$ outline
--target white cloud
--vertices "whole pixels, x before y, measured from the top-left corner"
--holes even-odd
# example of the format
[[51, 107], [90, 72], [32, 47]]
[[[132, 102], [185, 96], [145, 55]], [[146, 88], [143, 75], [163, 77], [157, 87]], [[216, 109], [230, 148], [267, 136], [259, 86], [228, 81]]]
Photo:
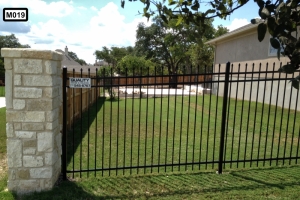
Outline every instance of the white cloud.
[[[71, 51], [76, 52], [79, 57], [85, 60], [90, 63], [94, 63], [95, 57], [93, 54], [95, 50], [101, 50], [103, 45], [108, 47], [115, 46], [121, 47], [124, 46], [132, 46], [135, 44], [136, 34], [136, 30], [138, 23], [142, 22], [149, 26], [152, 22], [147, 22], [147, 18], [135, 18], [132, 22], [126, 23], [125, 20], [125, 16], [121, 15], [118, 10], [118, 6], [113, 3], [109, 3], [98, 11], [96, 16], [92, 17], [89, 22], [88, 26], [85, 31], [83, 29], [73, 32], [67, 37], [64, 38], [66, 43]], [[82, 46], [76, 45], [76, 42], [82, 44]], [[73, 43], [73, 45], [69, 44]]]
[[233, 20], [230, 25], [226, 26], [230, 31], [231, 31], [246, 25], [250, 23], [247, 19], [240, 19], [237, 18], [233, 19]]
[[100, 25], [112, 26], [119, 25], [115, 23], [122, 23], [125, 18], [125, 16], [124, 16], [119, 13], [117, 5], [113, 4], [115, 3], [110, 2], [104, 7], [100, 9], [97, 16], [92, 18], [92, 22], [91, 20], [92, 25], [98, 25], [93, 23], [97, 22], [99, 26]]
[[[94, 16], [90, 21], [91, 35], [94, 35], [89, 38], [95, 38], [89, 42], [93, 43], [97, 42], [103, 45], [99, 46], [101, 47], [105, 45], [109, 46], [113, 45], [118, 46], [123, 46], [134, 45], [136, 29], [139, 22], [143, 22], [146, 24], [150, 24], [146, 18], [137, 18], [133, 21], [129, 23], [124, 23], [125, 17], [119, 13], [118, 8], [114, 3], [108, 3], [105, 7], [101, 8], [97, 14], [97, 16]], [[95, 40], [96, 37], [96, 42]]]
[[32, 25], [30, 33], [27, 35], [33, 36], [46, 37], [50, 36], [61, 37], [65, 37], [65, 34], [67, 34], [67, 29], [57, 20], [52, 19], [50, 20], [49, 20], [45, 23], [41, 22], [36, 25]]
[[57, 17], [61, 17], [69, 15], [73, 12], [74, 9], [72, 5], [63, 1], [60, 1], [48, 3], [44, 1], [40, 0], [12, 0], [10, 1], [1, 1], [0, 4], [6, 7], [24, 7], [28, 8], [30, 13], [37, 14], [41, 14], [47, 16]]
[[81, 7], [77, 7], [82, 10], [87, 10], [87, 8], [83, 6], [79, 6]]
[[53, 50], [53, 48], [56, 49], [58, 45], [59, 46], [61, 45], [59, 39], [65, 37], [68, 33], [67, 29], [57, 20], [51, 19], [44, 23], [45, 22], [40, 22], [32, 25], [29, 33], [25, 34], [16, 34], [17, 38], [19, 38], [21, 44], [29, 44], [32, 48]]
[[[139, 22], [143, 22], [147, 25], [151, 25], [151, 22], [147, 22], [147, 18], [136, 18], [130, 22], [125, 22], [125, 16], [121, 15], [118, 9], [118, 6], [112, 3], [108, 3], [107, 5], [98, 10], [92, 6], [91, 10], [96, 10], [99, 12], [91, 12], [95, 15], [89, 19], [86, 24], [80, 24], [77, 29], [71, 28], [73, 25], [63, 23], [56, 19], [49, 19], [46, 21], [41, 21], [37, 23], [31, 24], [31, 28], [29, 33], [25, 34], [20, 33], [15, 35], [17, 36], [22, 44], [29, 44], [34, 49], [43, 49], [50, 50], [61, 49], [63, 50], [65, 46], [68, 46], [69, 50], [75, 52], [79, 58], [83, 59], [87, 62], [93, 64], [95, 60], [95, 56], [92, 54], [97, 50], [101, 50], [103, 46], [111, 47], [116, 46], [120, 47], [125, 46], [133, 46], [135, 42], [136, 29]], [[80, 10], [76, 6], [77, 11]]]
[[96, 7], [95, 6], [91, 6], [90, 9], [94, 11], [98, 11]]

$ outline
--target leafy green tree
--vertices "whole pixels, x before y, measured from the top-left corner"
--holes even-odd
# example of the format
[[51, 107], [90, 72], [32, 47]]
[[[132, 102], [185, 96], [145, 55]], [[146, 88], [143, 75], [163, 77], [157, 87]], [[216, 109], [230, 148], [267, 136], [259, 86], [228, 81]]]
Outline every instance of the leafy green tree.
[[145, 59], [145, 57], [140, 57], [132, 55], [128, 55], [124, 57], [123, 57], [121, 61], [118, 64], [119, 73], [123, 75], [133, 76], [136, 75], [149, 75], [147, 74], [152, 75], [154, 74], [155, 67], [155, 64], [150, 60], [149, 59]]
[[167, 67], [169, 74], [177, 74], [179, 68], [184, 59], [187, 58], [186, 51], [187, 51], [191, 41], [188, 39], [193, 37], [188, 34], [188, 28], [181, 25], [176, 26], [176, 22], [173, 21], [167, 24], [162, 20], [160, 18], [156, 18], [154, 22], [151, 26], [147, 27], [142, 23], [139, 24], [137, 30], [135, 47], [136, 49], [137, 55], [141, 56], [145, 55], [147, 59], [151, 59], [159, 65], [163, 65]]
[[123, 57], [129, 54], [127, 51], [127, 48], [123, 47], [111, 47], [111, 55], [113, 58], [113, 62], [112, 64], [114, 68], [116, 67], [119, 62], [120, 62]]
[[134, 53], [134, 48], [129, 46], [130, 47], [111, 47], [111, 49], [107, 48], [109, 47], [104, 46], [100, 52], [100, 50], [96, 50], [94, 54], [96, 57], [96, 59], [103, 60], [113, 67], [115, 69], [118, 63], [124, 56], [129, 55]]
[[208, 33], [204, 35], [202, 38], [197, 40], [199, 42], [197, 43], [191, 44], [187, 53], [189, 56], [190, 63], [192, 66], [192, 72], [204, 72], [210, 70], [213, 64], [214, 56], [214, 50], [215, 50], [213, 46], [205, 44], [205, 42], [209, 40], [220, 36], [229, 32], [227, 28], [222, 26], [218, 26], [216, 30], [215, 28]]
[[79, 59], [76, 53], [72, 52], [73, 51], [68, 51], [68, 56], [69, 56], [74, 60], [75, 60]]
[[81, 65], [86, 65], [88, 64], [84, 61], [86, 60], [80, 59], [78, 58], [77, 54], [71, 51], [69, 51], [68, 54], [70, 57]]
[[189, 59], [190, 63], [189, 63], [192, 67], [191, 71], [192, 73], [196, 73], [200, 72], [202, 73], [212, 66], [214, 57], [214, 49], [212, 46], [208, 45], [201, 43], [203, 44], [192, 44], [188, 50], [187, 53], [189, 55]]
[[[245, 5], [250, 0], [238, 0], [240, 1], [225, 0], [221, 1], [217, 0], [206, 1], [196, 0], [167, 0], [169, 1], [163, 0], [139, 0], [144, 4], [143, 15], [148, 18], [155, 16], [159, 13], [159, 17], [167, 23], [173, 19], [177, 20], [177, 24], [188, 24], [192, 23], [203, 28], [203, 29], [208, 28], [204, 20], [211, 19], [218, 17], [224, 19], [232, 13], [237, 9]], [[207, 10], [203, 12], [200, 11], [201, 4], [206, 6]], [[121, 7], [125, 8], [125, 0], [121, 0]], [[150, 5], [154, 6], [155, 10], [151, 9]], [[127, 0], [131, 2], [137, 0]]]
[[207, 39], [212, 39], [220, 36], [229, 32], [229, 29], [225, 27], [222, 25], [218, 25], [217, 29], [215, 29], [214, 37], [213, 38], [209, 38]]
[[[271, 36], [270, 43], [273, 48], [277, 49], [277, 55], [279, 60], [281, 55], [286, 56], [290, 59], [290, 62], [282, 66], [279, 70], [281, 72], [290, 73], [294, 73], [300, 66], [300, 38], [298, 35], [298, 28], [300, 24], [300, 10], [299, 8], [300, 4], [300, 0], [276, 1], [274, 4], [270, 1], [255, 0], [259, 7], [259, 14], [261, 18], [260, 20], [256, 19], [252, 19], [250, 23], [259, 23], [257, 30], [258, 34], [258, 40], [261, 41], [264, 39], [265, 35], [268, 31]], [[299, 89], [300, 76], [298, 76], [291, 80], [294, 88]]]
[[[102, 78], [103, 78], [104, 89], [108, 91], [109, 95], [111, 100], [115, 100], [116, 96], [116, 95], [114, 91], [112, 86], [111, 79], [108, 78], [114, 77], [113, 76], [115, 72], [115, 70], [110, 66], [106, 66], [104, 67], [99, 68], [99, 69], [97, 73], [98, 76]], [[106, 79], [107, 78], [109, 79]]]
[[96, 50], [94, 54], [96, 57], [96, 59], [103, 60], [109, 64], [107, 65], [111, 65], [113, 62], [113, 58], [111, 54], [111, 50], [105, 46], [104, 46], [100, 52], [100, 50]]
[[[278, 51], [279, 60], [281, 55], [286, 56], [290, 59], [289, 63], [281, 67], [279, 71], [287, 73], [294, 73], [300, 66], [300, 38], [298, 38], [298, 32], [297, 28], [300, 24], [300, 0], [278, 0], [274, 1], [254, 0], [258, 6], [258, 12], [261, 18], [260, 20], [254, 19], [250, 21], [253, 23], [259, 23], [257, 31], [258, 33], [258, 40], [262, 41], [267, 31], [272, 37], [270, 40], [271, 45]], [[217, 0], [213, 0], [206, 2], [199, 0], [167, 0], [167, 4], [165, 0], [140, 0], [144, 4], [143, 15], [149, 19], [152, 16], [159, 14], [159, 17], [167, 23], [172, 20], [177, 20], [177, 24], [189, 24], [191, 23], [203, 28], [204, 31], [206, 29], [205, 20], [217, 17], [224, 19], [236, 10], [245, 5], [250, 0], [238, 0], [240, 1], [225, 0], [221, 1]], [[293, 86], [299, 90], [300, 78], [298, 75], [295, 79], [291, 80]], [[200, 12], [200, 4], [210, 5], [206, 11]], [[157, 8], [155, 11], [150, 9], [150, 4]], [[121, 0], [121, 6], [125, 7], [125, 0]]]
[[169, 74], [177, 74], [184, 70], [183, 66], [188, 67], [189, 71], [185, 71], [186, 73], [190, 72], [194, 72], [198, 65], [204, 68], [204, 66], [212, 66], [214, 51], [213, 47], [205, 44], [206, 41], [220, 35], [228, 32], [227, 28], [220, 26], [216, 29], [212, 25], [212, 20], [206, 20], [207, 27], [205, 31], [200, 27], [193, 24], [177, 24], [176, 20], [171, 21], [167, 24], [162, 20], [156, 17], [154, 22], [151, 26], [147, 27], [143, 24], [139, 24], [138, 27], [136, 37], [136, 46], [135, 46], [137, 54], [141, 56], [145, 55], [147, 59], [152, 59], [159, 65], [164, 64], [167, 68]]
[[81, 65], [87, 65], [86, 61], [82, 59], [77, 59], [79, 60], [75, 60]]
[[[30, 46], [28, 44], [24, 45], [20, 43], [18, 38], [16, 38], [14, 34], [10, 34], [12, 35], [1, 36], [0, 34], [0, 49], [3, 48], [30, 48]], [[4, 58], [2, 57], [0, 57], [0, 76], [4, 76], [5, 72], [4, 65]]]

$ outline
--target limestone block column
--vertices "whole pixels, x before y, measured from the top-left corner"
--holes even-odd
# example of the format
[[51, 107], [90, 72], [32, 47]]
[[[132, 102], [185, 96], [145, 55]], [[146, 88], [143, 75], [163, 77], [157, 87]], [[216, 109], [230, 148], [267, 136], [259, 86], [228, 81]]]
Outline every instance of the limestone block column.
[[27, 49], [9, 48], [1, 48], [1, 55], [4, 59], [6, 92], [5, 96], [6, 100], [6, 120], [8, 173], [8, 189], [20, 193], [47, 190], [53, 187], [61, 172], [61, 137], [60, 116], [62, 101], [61, 87], [62, 83], [61, 75], [62, 73], [61, 66], [62, 54], [52, 51]]

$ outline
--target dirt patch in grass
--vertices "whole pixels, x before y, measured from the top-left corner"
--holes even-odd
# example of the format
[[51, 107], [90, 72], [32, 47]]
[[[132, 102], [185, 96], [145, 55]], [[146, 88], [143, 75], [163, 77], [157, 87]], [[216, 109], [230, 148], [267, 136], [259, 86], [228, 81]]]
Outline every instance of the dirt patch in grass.
[[5, 155], [1, 156], [0, 157], [0, 179], [1, 179], [6, 175], [7, 171], [7, 156]]

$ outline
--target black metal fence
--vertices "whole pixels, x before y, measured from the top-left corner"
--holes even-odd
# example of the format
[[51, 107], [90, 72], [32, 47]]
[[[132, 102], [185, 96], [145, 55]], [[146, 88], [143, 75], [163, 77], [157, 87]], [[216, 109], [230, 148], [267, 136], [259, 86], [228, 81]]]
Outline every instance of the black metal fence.
[[[118, 77], [94, 77], [99, 84], [92, 85], [90, 91], [100, 95], [96, 102], [85, 111], [81, 113], [80, 119], [73, 124], [71, 130], [67, 131], [66, 126], [66, 95], [76, 89], [69, 88], [67, 74], [65, 68], [63, 77], [64, 97], [63, 162], [63, 169], [64, 179], [69, 172], [74, 176], [84, 174], [98, 176], [128, 174], [172, 172], [174, 171], [215, 170], [219, 173], [228, 168], [271, 166], [278, 165], [297, 164], [299, 157], [299, 135], [300, 131], [299, 118], [298, 91], [292, 87], [287, 76], [276, 71], [279, 66], [236, 66], [227, 63], [226, 67], [221, 65], [212, 72], [192, 75], [204, 77], [202, 81], [182, 78], [177, 83], [178, 88], [168, 88], [169, 83], [161, 82], [157, 83], [153, 75], [154, 83], [118, 81]], [[210, 85], [212, 88], [203, 88], [199, 85]], [[192, 74], [181, 74], [181, 78]], [[159, 77], [169, 77], [169, 75], [162, 75]], [[136, 76], [128, 78], [145, 78]], [[89, 94], [84, 97], [89, 99]]]

